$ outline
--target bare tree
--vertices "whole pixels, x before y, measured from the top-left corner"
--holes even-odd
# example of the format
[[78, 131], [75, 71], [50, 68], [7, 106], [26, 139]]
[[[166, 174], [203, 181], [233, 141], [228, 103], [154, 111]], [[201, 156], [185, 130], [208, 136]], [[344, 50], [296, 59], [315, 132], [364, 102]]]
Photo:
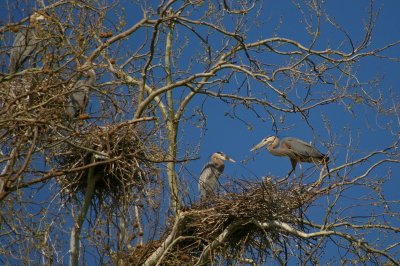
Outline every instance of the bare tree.
[[[398, 200], [387, 200], [382, 186], [393, 183], [391, 169], [399, 166], [398, 144], [400, 123], [398, 92], [378, 88], [380, 79], [362, 79], [360, 65], [368, 61], [397, 63], [399, 58], [387, 55], [399, 47], [400, 39], [377, 46], [372, 39], [379, 12], [372, 0], [368, 5], [361, 37], [354, 37], [331, 16], [324, 1], [292, 1], [291, 5], [302, 23], [292, 27], [301, 30], [295, 34], [286, 33], [284, 19], [274, 23], [268, 20], [268, 4], [261, 1], [172, 1], [149, 1], [116, 2], [70, 1], [39, 2], [37, 7], [26, 6], [27, 13], [17, 20], [13, 7], [9, 6], [9, 22], [1, 26], [1, 60], [4, 64], [0, 78], [0, 199], [1, 205], [0, 256], [1, 262], [31, 264], [39, 259], [44, 264], [77, 264], [94, 261], [100, 264], [167, 265], [283, 264], [364, 263], [399, 265]], [[275, 177], [234, 176], [229, 183], [224, 184], [220, 193], [200, 203], [190, 183], [198, 178], [197, 173], [190, 174], [191, 166], [198, 157], [208, 119], [215, 112], [207, 108], [209, 100], [226, 109], [226, 119], [234, 119], [250, 130], [264, 122], [277, 136], [292, 126], [289, 121], [298, 120], [312, 133], [313, 141], [324, 146], [330, 158], [330, 171], [318, 166], [300, 170], [299, 182]], [[338, 112], [344, 107], [347, 114], [354, 114], [360, 106], [377, 116], [386, 115], [388, 138], [385, 145], [363, 153], [352, 132], [343, 137], [340, 129], [331, 124], [334, 118], [330, 112]], [[45, 18], [35, 34], [38, 46], [18, 69], [11, 71], [6, 68], [14, 38], [35, 11]], [[86, 86], [85, 94], [89, 99], [76, 117], [67, 116], [68, 102], [82, 76], [90, 72], [96, 75], [96, 86]], [[326, 254], [333, 246], [335, 255]], [[242, 154], [250, 154], [250, 146]]]

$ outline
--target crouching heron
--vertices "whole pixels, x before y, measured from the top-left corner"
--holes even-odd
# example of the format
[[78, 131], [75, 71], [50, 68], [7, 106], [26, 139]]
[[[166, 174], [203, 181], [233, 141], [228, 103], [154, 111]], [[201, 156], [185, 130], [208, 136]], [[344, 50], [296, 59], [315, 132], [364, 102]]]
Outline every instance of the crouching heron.
[[267, 146], [267, 150], [274, 156], [285, 156], [289, 158], [291, 162], [292, 168], [288, 174], [287, 177], [294, 171], [298, 162], [301, 170], [301, 162], [307, 162], [315, 164], [322, 164], [326, 167], [328, 167], [329, 157], [321, 152], [313, 146], [301, 140], [296, 138], [290, 137], [285, 138], [280, 141], [277, 136], [271, 136], [265, 138], [259, 143], [252, 148], [251, 151], [254, 151], [262, 147]]
[[96, 74], [94, 70], [90, 69], [91, 70], [85, 71], [83, 75], [86, 79], [82, 79], [77, 81], [74, 85], [67, 101], [66, 108], [66, 112], [69, 118], [75, 118], [82, 114], [84, 114], [89, 101], [89, 92], [91, 88], [95, 86], [96, 78]]
[[199, 180], [199, 188], [201, 199], [205, 198], [205, 197], [213, 195], [217, 187], [218, 183], [218, 179], [223, 172], [225, 167], [224, 162], [225, 160], [235, 163], [235, 161], [227, 156], [221, 152], [217, 152], [212, 155], [210, 161], [204, 166], [200, 175]]
[[23, 28], [19, 30], [15, 37], [12, 48], [10, 52], [10, 59], [9, 72], [14, 73], [20, 69], [27, 60], [39, 47], [40, 41], [41, 41], [38, 35], [41, 26], [41, 22], [45, 20], [45, 16], [35, 13], [30, 16], [29, 21], [29, 26]]

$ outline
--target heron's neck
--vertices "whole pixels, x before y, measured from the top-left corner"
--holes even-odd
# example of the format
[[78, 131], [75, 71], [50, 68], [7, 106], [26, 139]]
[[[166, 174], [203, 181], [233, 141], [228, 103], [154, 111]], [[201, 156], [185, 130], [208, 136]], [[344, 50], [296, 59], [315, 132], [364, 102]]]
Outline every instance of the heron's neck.
[[276, 150], [277, 146], [275, 144], [275, 146], [272, 144], [267, 147], [267, 148], [270, 153], [275, 156], [284, 156], [286, 155], [279, 152]]
[[94, 71], [94, 69], [93, 71], [92, 69], [88, 71], [89, 78], [88, 79], [88, 84], [92, 86], [95, 84], [96, 80], [96, 75]]
[[211, 158], [214, 160], [212, 160], [214, 164], [216, 167], [220, 167], [220, 166], [224, 165], [224, 162], [220, 159], [213, 157], [215, 158]]

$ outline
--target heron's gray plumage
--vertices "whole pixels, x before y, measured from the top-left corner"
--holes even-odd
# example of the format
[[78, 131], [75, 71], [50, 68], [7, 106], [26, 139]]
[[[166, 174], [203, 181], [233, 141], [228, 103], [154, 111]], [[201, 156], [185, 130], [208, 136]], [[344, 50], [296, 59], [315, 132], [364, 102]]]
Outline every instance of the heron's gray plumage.
[[44, 17], [35, 13], [31, 16], [30, 21], [30, 25], [27, 27], [21, 28], [16, 35], [13, 44], [10, 54], [10, 59], [9, 72], [14, 73], [19, 70], [26, 60], [32, 55], [34, 51], [38, 49], [40, 43], [40, 39], [37, 35], [37, 24], [39, 20], [43, 20]]
[[317, 164], [324, 164], [326, 167], [329, 161], [329, 157], [321, 152], [316, 148], [310, 144], [296, 138], [290, 137], [285, 138], [280, 141], [276, 136], [271, 136], [265, 138], [250, 150], [253, 151], [267, 145], [267, 150], [272, 154], [276, 156], [284, 156], [289, 157], [292, 165], [292, 170], [287, 174], [290, 175], [295, 169], [297, 163], [303, 162], [307, 162]]
[[87, 79], [77, 81], [74, 85], [70, 94], [67, 101], [66, 108], [66, 112], [69, 117], [72, 118], [78, 117], [80, 114], [84, 114], [89, 101], [89, 96], [90, 88], [95, 85], [96, 75], [94, 70], [91, 69], [84, 73]]
[[233, 162], [236, 162], [221, 152], [215, 152], [211, 157], [211, 159], [203, 168], [200, 175], [198, 184], [201, 198], [207, 197], [208, 196], [213, 195], [218, 185], [218, 179], [223, 172], [225, 167], [224, 162], [226, 160]]
[[219, 167], [214, 164], [215, 163], [209, 162], [204, 167], [201, 173], [199, 180], [199, 186], [200, 194], [201, 198], [205, 197], [208, 195], [213, 194], [218, 184], [218, 179], [223, 172], [224, 170], [224, 165], [223, 165]]
[[280, 143], [280, 149], [284, 148], [290, 150], [295, 156], [295, 157], [291, 159], [298, 159], [302, 162], [317, 162], [327, 156], [323, 154], [313, 146], [299, 139], [291, 137], [287, 137], [287, 138], [282, 139]]

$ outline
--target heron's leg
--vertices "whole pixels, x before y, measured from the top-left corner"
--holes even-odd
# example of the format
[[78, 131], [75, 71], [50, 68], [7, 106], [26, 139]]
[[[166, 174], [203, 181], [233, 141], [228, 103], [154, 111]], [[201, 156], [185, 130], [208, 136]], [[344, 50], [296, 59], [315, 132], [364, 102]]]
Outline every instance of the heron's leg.
[[330, 179], [330, 171], [328, 166], [328, 162], [325, 162], [324, 164], [324, 168], [326, 168], [327, 172], [327, 173]]
[[296, 180], [295, 170], [297, 163], [298, 162], [294, 159], [290, 159], [292, 167], [291, 171], [290, 171], [287, 176], [288, 178], [293, 171], [293, 177], [294, 175], [293, 179]]
[[302, 167], [301, 162], [298, 162], [300, 170], [301, 171], [302, 171]]
[[[294, 169], [295, 165], [293, 168], [293, 162], [292, 164], [292, 168], [285, 177], [280, 179], [276, 181], [276, 185], [277, 184], [281, 183], [287, 180], [290, 176], [293, 171], [294, 173], [295, 167]], [[294, 175], [294, 179], [296, 178], [295, 176], [295, 172]]]
[[301, 183], [304, 181], [302, 179], [304, 175], [304, 172], [302, 170], [302, 165], [300, 161], [298, 161], [298, 163], [300, 171], [299, 178], [299, 182]]

